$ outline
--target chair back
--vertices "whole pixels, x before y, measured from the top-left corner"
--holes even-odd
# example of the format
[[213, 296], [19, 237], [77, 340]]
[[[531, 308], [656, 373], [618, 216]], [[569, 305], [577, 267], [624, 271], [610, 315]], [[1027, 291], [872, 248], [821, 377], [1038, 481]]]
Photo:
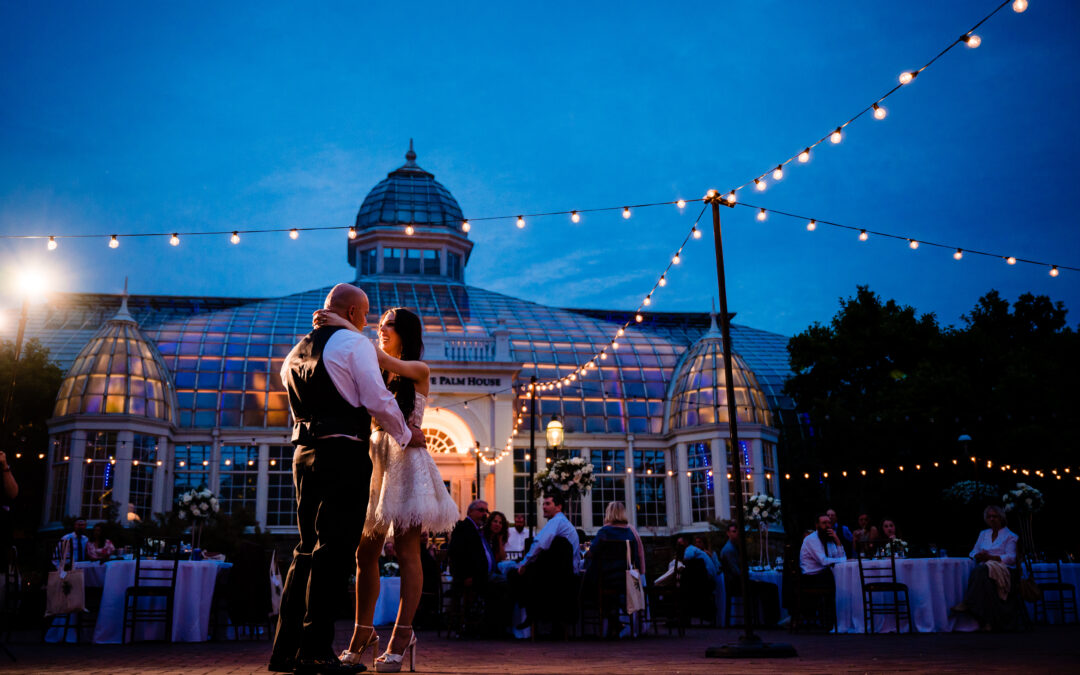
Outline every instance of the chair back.
[[254, 624], [265, 623], [271, 612], [271, 600], [269, 570], [270, 560], [265, 551], [256, 543], [249, 541], [241, 541], [231, 559], [232, 565], [225, 590], [229, 617], [233, 624]]
[[896, 569], [895, 554], [890, 553], [888, 559], [870, 558], [864, 550], [863, 552], [858, 552], [857, 562], [858, 561], [861, 585], [864, 589], [874, 584], [891, 583], [896, 583]]
[[627, 569], [626, 541], [602, 540], [594, 542], [589, 551], [589, 560], [586, 575], [590, 578], [590, 582], [595, 578], [601, 589], [617, 589], [621, 592], [625, 591], [625, 573]]
[[1037, 584], [1059, 584], [1063, 583], [1061, 571], [1060, 560], [1052, 565], [1049, 563], [1034, 563], [1030, 565], [1029, 572], [1030, 578]]
[[[180, 538], [168, 538], [161, 541], [161, 545], [144, 540], [137, 548], [135, 563], [134, 588], [165, 586], [175, 588], [180, 556]], [[171, 564], [152, 564], [148, 553], [152, 551], [158, 552], [158, 559], [165, 561], [171, 561]]]

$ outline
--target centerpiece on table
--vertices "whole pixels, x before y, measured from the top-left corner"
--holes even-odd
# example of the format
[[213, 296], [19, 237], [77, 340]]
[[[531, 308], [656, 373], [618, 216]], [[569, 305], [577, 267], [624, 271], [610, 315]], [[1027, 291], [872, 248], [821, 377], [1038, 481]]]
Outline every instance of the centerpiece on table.
[[897, 537], [885, 541], [877, 548], [877, 556], [885, 558], [892, 556], [900, 558], [906, 557], [910, 545], [905, 541]]
[[768, 545], [769, 525], [780, 522], [780, 512], [781, 500], [765, 493], [758, 493], [750, 496], [744, 507], [744, 516], [747, 523], [752, 529], [757, 529], [759, 533], [759, 543], [758, 560], [760, 565], [769, 566], [769, 552]]
[[1045, 504], [1045, 500], [1041, 491], [1025, 483], [1017, 483], [1014, 489], [1006, 491], [1002, 496], [1005, 512], [1017, 516], [1019, 524], [1021, 544], [1024, 555], [1033, 555], [1036, 549], [1033, 540], [1033, 531], [1032, 526], [1033, 514], [1041, 510]]
[[176, 505], [177, 517], [182, 521], [192, 520], [192, 555], [201, 548], [201, 534], [203, 526], [220, 510], [219, 499], [208, 489], [193, 489], [179, 496]]
[[569, 517], [569, 506], [572, 501], [587, 494], [594, 483], [594, 468], [592, 464], [587, 462], [582, 457], [573, 457], [554, 461], [550, 468], [540, 471], [536, 476], [535, 493], [538, 498], [553, 492], [559, 492], [567, 497], [567, 514]]

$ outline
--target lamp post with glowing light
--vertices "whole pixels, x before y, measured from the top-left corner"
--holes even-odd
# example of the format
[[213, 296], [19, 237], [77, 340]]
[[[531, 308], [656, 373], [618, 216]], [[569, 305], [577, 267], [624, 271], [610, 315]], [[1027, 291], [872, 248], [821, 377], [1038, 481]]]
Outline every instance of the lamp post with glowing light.
[[[734, 209], [734, 203], [721, 197], [717, 191], [711, 189], [704, 200], [712, 206], [713, 227], [725, 377], [726, 405], [730, 441], [732, 449], [736, 520], [740, 534], [738, 543], [741, 572], [745, 631], [737, 643], [707, 648], [706, 657], [727, 658], [743, 658], [796, 657], [796, 650], [789, 644], [765, 643], [753, 631], [754, 616], [756, 608], [753, 587], [750, 583], [748, 555], [745, 535], [746, 528], [745, 507], [746, 503], [741, 480], [743, 469], [739, 450], [737, 412], [733, 382], [731, 341], [729, 326], [723, 253], [719, 209], [721, 204]], [[839, 134], [839, 128], [833, 135]]]
[[536, 455], [535, 440], [537, 409], [536, 393], [537, 389], [537, 378], [534, 374], [531, 378], [529, 387], [530, 395], [530, 430], [529, 453], [527, 459], [529, 466], [529, 482], [526, 493], [527, 497], [527, 520], [530, 538], [535, 537], [536, 513], [536, 497], [534, 493], [535, 477], [535, 459]]
[[565, 436], [564, 426], [558, 415], [554, 415], [548, 424], [545, 431], [548, 448], [552, 450], [560, 448], [564, 442]]
[[47, 285], [45, 278], [41, 273], [33, 270], [24, 270], [20, 273], [18, 281], [19, 291], [22, 296], [21, 308], [16, 337], [12, 370], [7, 393], [0, 418], [0, 426], [4, 431], [3, 442], [7, 442], [7, 421], [11, 402], [16, 382], [16, 377], [28, 316], [29, 303], [32, 297], [40, 295], [45, 292]]

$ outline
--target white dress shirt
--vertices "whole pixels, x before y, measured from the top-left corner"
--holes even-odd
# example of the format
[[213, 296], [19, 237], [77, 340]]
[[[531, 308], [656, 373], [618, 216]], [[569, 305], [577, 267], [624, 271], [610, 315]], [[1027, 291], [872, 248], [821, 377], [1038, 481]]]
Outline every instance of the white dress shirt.
[[[406, 447], [411, 439], [411, 433], [393, 394], [386, 388], [379, 368], [374, 346], [371, 341], [360, 333], [347, 329], [342, 329], [331, 335], [323, 349], [322, 360], [331, 379], [339, 393], [350, 405], [364, 407], [381, 428], [393, 437], [402, 447]], [[283, 382], [289, 365], [287, 359], [281, 368]]]
[[88, 536], [84, 535], [76, 535], [73, 531], [62, 536], [54, 550], [53, 559], [54, 566], [60, 563], [61, 552], [66, 541], [68, 548], [65, 561], [78, 562], [88, 561], [87, 546], [89, 542]]
[[986, 529], [981, 532], [969, 557], [973, 557], [980, 552], [984, 552], [994, 556], [999, 556], [1003, 564], [1010, 567], [1016, 567], [1016, 552], [1018, 536], [1004, 526], [998, 533], [995, 541], [993, 537], [993, 529]]
[[827, 549], [823, 544], [817, 532], [813, 532], [805, 537], [800, 551], [800, 564], [803, 574], [817, 574], [834, 564], [843, 562], [847, 559], [844, 549], [833, 541], [827, 541]]
[[519, 552], [524, 551], [526, 541], [528, 534], [527, 528], [523, 528], [519, 533], [515, 527], [510, 527], [508, 535], [508, 539], [505, 548], [506, 552]]
[[538, 533], [532, 546], [519, 565], [524, 566], [533, 561], [541, 551], [549, 549], [555, 538], [560, 536], [566, 538], [571, 544], [574, 573], [579, 573], [581, 568], [581, 558], [578, 554], [579, 542], [577, 531], [565, 516], [560, 512], [549, 520], [542, 530]]

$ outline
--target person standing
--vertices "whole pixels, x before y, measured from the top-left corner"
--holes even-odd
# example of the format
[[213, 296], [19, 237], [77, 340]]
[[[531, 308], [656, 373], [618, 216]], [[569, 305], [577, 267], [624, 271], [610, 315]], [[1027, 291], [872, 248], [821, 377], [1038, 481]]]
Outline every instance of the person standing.
[[[269, 670], [278, 672], [321, 673], [351, 672], [355, 669], [343, 666], [333, 653], [334, 619], [360, 540], [367, 508], [372, 466], [368, 451], [372, 419], [403, 446], [423, 437], [419, 429], [408, 427], [394, 397], [384, 385], [373, 344], [360, 333], [324, 325], [308, 333], [285, 358], [280, 374], [288, 394], [294, 423], [292, 441], [294, 445], [293, 476], [297, 502], [297, 521], [300, 538], [285, 581]], [[359, 332], [365, 325], [370, 302], [363, 290], [348, 284], [338, 284], [328, 294], [324, 307], [352, 324]]]
[[515, 514], [513, 527], [509, 529], [508, 538], [506, 544], [506, 551], [510, 558], [515, 559], [524, 553], [526, 541], [528, 537], [528, 533], [526, 529], [526, 519], [524, 514]]
[[54, 565], [59, 565], [62, 555], [66, 542], [69, 548], [70, 563], [83, 562], [89, 560], [87, 551], [89, 540], [86, 535], [87, 523], [86, 518], [78, 517], [73, 524], [73, 531], [62, 536], [56, 547], [53, 558]]

